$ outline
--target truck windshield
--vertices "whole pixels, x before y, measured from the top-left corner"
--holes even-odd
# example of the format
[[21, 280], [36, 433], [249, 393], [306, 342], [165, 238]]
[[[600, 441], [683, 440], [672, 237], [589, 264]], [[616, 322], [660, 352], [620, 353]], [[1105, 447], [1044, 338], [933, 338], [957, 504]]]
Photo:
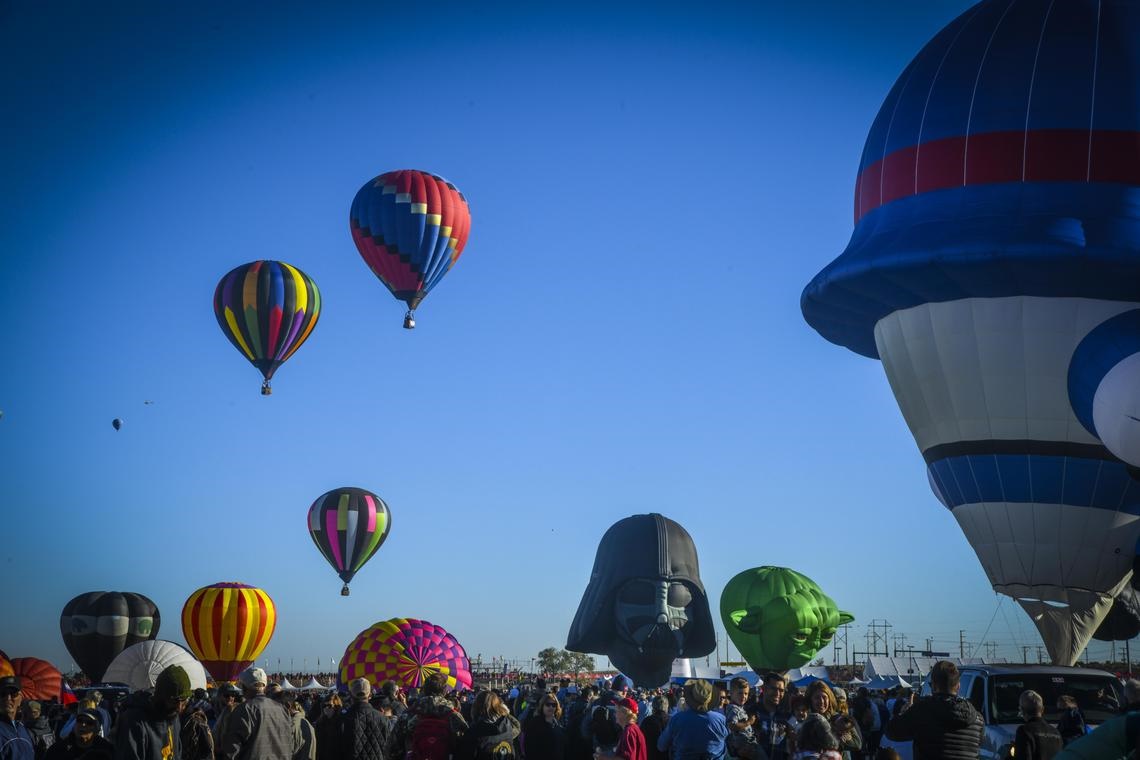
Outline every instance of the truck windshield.
[[1023, 675], [995, 675], [990, 682], [991, 692], [990, 696], [993, 722], [1004, 724], [1024, 722], [1019, 713], [1019, 697], [1025, 690], [1032, 690], [1040, 694], [1044, 702], [1046, 720], [1054, 724], [1059, 718], [1061, 713], [1057, 705], [1058, 698], [1063, 695], [1073, 696], [1088, 723], [1100, 723], [1117, 715], [1122, 696], [1118, 681], [1108, 676], [1028, 673]]

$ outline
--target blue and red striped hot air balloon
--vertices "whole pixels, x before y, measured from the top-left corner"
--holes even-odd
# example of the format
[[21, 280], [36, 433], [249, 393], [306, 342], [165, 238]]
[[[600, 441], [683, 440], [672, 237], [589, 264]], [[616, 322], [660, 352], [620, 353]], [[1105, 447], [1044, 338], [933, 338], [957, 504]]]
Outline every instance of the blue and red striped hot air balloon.
[[880, 360], [903, 415], [926, 462], [929, 485], [973, 546], [995, 590], [1015, 598], [1031, 616], [1056, 664], [1072, 665], [1132, 577], [1140, 528], [1140, 395], [1140, 129], [1140, 62], [1134, 41], [1140, 32], [1140, 3], [1079, 0], [1057, 3], [983, 0], [950, 23], [919, 52], [893, 85], [868, 133], [854, 193], [855, 228], [846, 249], [809, 282], [800, 301], [805, 318], [825, 339]]
[[262, 395], [271, 395], [270, 381], [278, 367], [293, 355], [310, 335], [320, 316], [321, 298], [315, 282], [299, 269], [284, 262], [261, 260], [239, 266], [223, 277], [216, 287], [213, 304], [216, 320], [230, 342], [263, 374]]
[[397, 299], [408, 304], [404, 327], [411, 330], [415, 325], [414, 312], [421, 301], [452, 267], [461, 255], [468, 239], [471, 221], [467, 200], [453, 184], [433, 174], [416, 170], [399, 170], [383, 174], [365, 184], [354, 197], [350, 212], [350, 230], [359, 252], [373, 272]]
[[380, 497], [364, 489], [352, 487], [343, 487], [328, 492], [319, 497], [309, 509], [307, 522], [310, 534], [318, 549], [344, 582], [340, 595], [349, 596], [348, 584], [356, 573], [376, 552], [386, 539], [391, 528], [391, 516], [388, 506]]

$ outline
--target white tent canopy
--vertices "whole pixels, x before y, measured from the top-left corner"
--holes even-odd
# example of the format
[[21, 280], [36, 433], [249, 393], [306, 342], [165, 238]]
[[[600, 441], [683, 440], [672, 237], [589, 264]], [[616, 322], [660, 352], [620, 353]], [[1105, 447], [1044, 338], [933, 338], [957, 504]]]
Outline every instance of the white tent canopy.
[[205, 670], [199, 661], [188, 651], [174, 642], [162, 640], [149, 640], [127, 647], [111, 662], [104, 675], [104, 681], [110, 683], [124, 683], [136, 690], [153, 689], [158, 676], [163, 670], [172, 665], [179, 665], [187, 672], [191, 689], [206, 688], [207, 682]]
[[311, 677], [308, 683], [299, 688], [303, 690], [326, 690], [332, 688], [324, 685], [318, 682], [315, 677]]
[[281, 686], [282, 690], [287, 691], [295, 691], [299, 689], [289, 681], [287, 677], [282, 681]]

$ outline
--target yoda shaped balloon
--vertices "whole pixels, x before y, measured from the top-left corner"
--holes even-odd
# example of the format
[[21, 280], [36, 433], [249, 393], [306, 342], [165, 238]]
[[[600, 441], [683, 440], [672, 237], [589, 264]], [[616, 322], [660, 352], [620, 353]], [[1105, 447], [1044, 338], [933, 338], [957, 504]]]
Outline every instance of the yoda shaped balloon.
[[825, 594], [814, 581], [789, 568], [765, 566], [742, 571], [728, 582], [721, 596], [721, 617], [729, 636], [749, 665], [759, 673], [768, 670], [783, 671], [807, 664], [817, 652], [830, 642], [838, 626], [852, 622], [854, 618], [851, 614], [839, 610], [833, 600]]

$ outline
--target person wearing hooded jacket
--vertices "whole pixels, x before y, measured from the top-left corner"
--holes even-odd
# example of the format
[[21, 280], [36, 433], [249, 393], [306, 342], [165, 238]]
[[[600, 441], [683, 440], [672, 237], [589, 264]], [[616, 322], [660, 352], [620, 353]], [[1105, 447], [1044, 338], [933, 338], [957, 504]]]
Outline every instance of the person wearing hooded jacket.
[[426, 730], [433, 722], [446, 721], [449, 746], [453, 749], [468, 727], [467, 723], [452, 703], [445, 696], [447, 685], [446, 675], [437, 672], [429, 676], [423, 683], [422, 692], [423, 696], [417, 698], [399, 718], [396, 725], [396, 749], [405, 754], [411, 751], [417, 739], [417, 730], [422, 727]]
[[521, 732], [520, 724], [495, 692], [485, 690], [478, 694], [472, 708], [472, 722], [461, 739], [453, 756], [454, 760], [475, 760], [490, 755], [491, 750], [502, 744], [511, 745]]
[[981, 716], [969, 701], [957, 696], [960, 677], [957, 667], [950, 661], [938, 661], [930, 672], [932, 695], [920, 699], [905, 712], [891, 720], [886, 729], [886, 736], [893, 741], [913, 741], [913, 760], [977, 760], [984, 731], [984, 723]]
[[180, 711], [191, 695], [189, 676], [183, 668], [177, 665], [170, 665], [157, 676], [153, 693], [142, 691], [136, 692], [127, 699], [115, 730], [114, 751], [114, 760], [182, 760]]

